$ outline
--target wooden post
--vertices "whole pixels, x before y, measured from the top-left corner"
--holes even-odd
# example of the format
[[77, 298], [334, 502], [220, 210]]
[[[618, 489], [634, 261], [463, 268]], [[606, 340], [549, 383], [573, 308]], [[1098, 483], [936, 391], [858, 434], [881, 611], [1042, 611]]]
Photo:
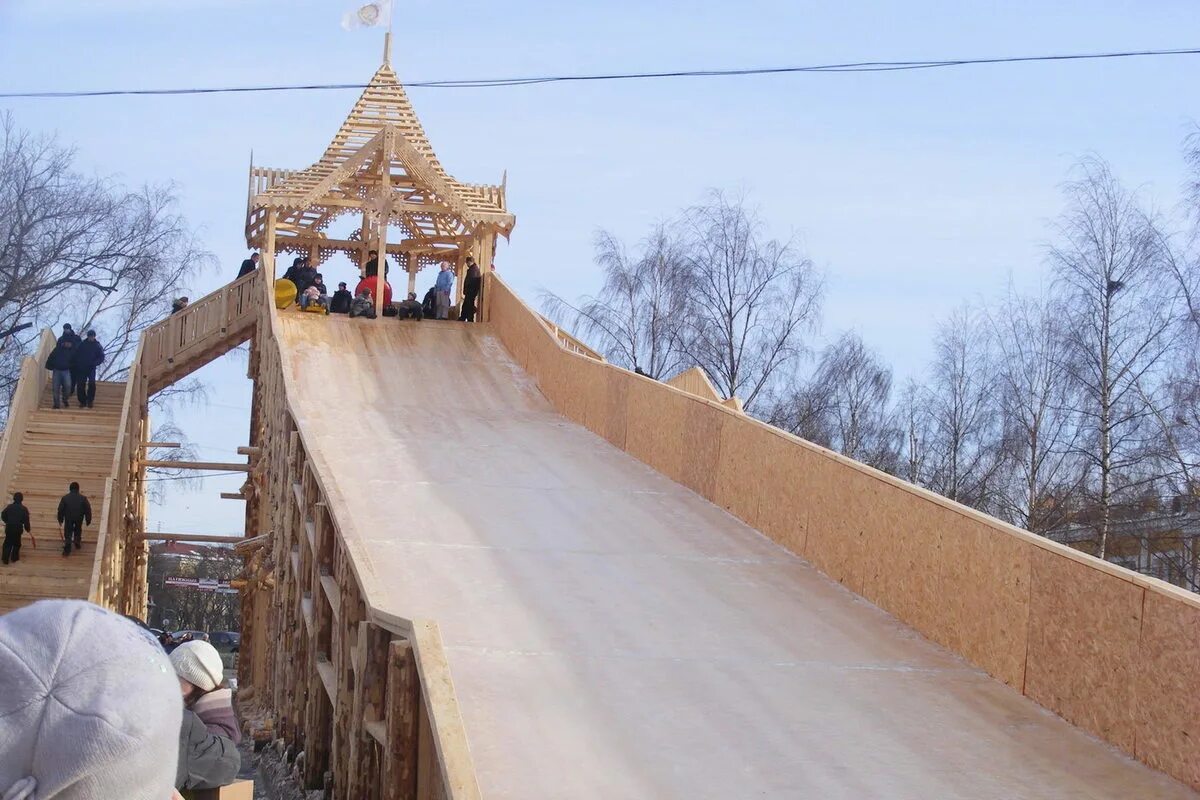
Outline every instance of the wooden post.
[[414, 253], [408, 251], [405, 255], [405, 268], [408, 275], [408, 293], [412, 294], [416, 294], [416, 286], [417, 266], [418, 260]]
[[390, 185], [392, 152], [394, 144], [395, 129], [389, 124], [385, 129], [382, 150], [380, 157], [380, 192], [381, 202], [377, 249], [378, 255], [378, 264], [376, 290], [374, 305], [377, 319], [382, 317], [385, 289], [387, 282], [386, 271], [386, 259], [387, 253], [386, 242], [388, 225], [392, 203]]
[[494, 231], [478, 238], [474, 246], [476, 262], [480, 270], [481, 278], [481, 293], [477, 300], [476, 321], [481, 322], [486, 321], [484, 299], [483, 295], [486, 285], [486, 277], [491, 274], [497, 235]]
[[385, 722], [387, 747], [384, 757], [384, 800], [413, 800], [417, 797], [418, 725], [421, 704], [419, 679], [412, 645], [407, 640], [391, 641], [388, 661]]
[[277, 277], [275, 259], [277, 212], [274, 208], [269, 208], [267, 214], [265, 240], [261, 258], [264, 262], [264, 273], [271, 276], [272, 283]]

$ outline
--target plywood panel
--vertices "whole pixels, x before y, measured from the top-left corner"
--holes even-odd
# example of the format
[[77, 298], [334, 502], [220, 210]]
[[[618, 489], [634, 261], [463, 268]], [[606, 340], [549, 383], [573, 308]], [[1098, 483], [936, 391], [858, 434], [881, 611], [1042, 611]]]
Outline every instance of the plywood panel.
[[1019, 689], [1023, 686], [1029, 616], [1032, 545], [978, 521], [950, 517], [940, 531], [941, 600], [948, 601], [937, 621], [935, 638], [1000, 680]]
[[760, 510], [771, 489], [757, 472], [762, 462], [762, 454], [774, 445], [775, 435], [763, 426], [725, 424], [721, 432], [715, 499], [716, 503], [747, 524], [756, 528], [760, 526]]
[[680, 481], [682, 473], [684, 429], [689, 398], [681, 393], [666, 391], [652, 380], [642, 379], [631, 384], [628, 394], [627, 409], [628, 417], [625, 448], [628, 453], [675, 481]]
[[944, 556], [942, 550], [943, 532], [962, 519], [948, 510], [930, 506], [913, 497], [895, 496], [886, 520], [887, 526], [875, 540], [867, 555], [864, 577], [863, 593], [866, 598], [901, 619], [932, 640], [944, 645], [949, 638], [943, 622], [947, 596], [942, 583]]
[[682, 439], [682, 452], [684, 456], [680, 465], [680, 482], [707, 499], [714, 498], [722, 432], [728, 414], [706, 403], [698, 401], [689, 401], [686, 406]]
[[1143, 597], [1142, 587], [1092, 568], [1073, 559], [1040, 548], [1033, 551], [1028, 657], [1025, 694], [1073, 723], [1133, 753], [1136, 730], [1134, 709]]
[[1147, 590], [1138, 653], [1137, 687], [1136, 754], [1149, 765], [1178, 776], [1193, 787], [1200, 790], [1200, 610], [1195, 603], [1156, 591]]
[[[757, 527], [775, 541], [798, 555], [805, 556], [807, 526], [814, 476], [814, 457], [804, 448], [779, 434], [761, 439], [762, 444], [759, 454], [759, 467], [763, 484], [763, 501], [759, 510]], [[727, 423], [734, 432], [747, 429], [742, 418], [726, 413]]]

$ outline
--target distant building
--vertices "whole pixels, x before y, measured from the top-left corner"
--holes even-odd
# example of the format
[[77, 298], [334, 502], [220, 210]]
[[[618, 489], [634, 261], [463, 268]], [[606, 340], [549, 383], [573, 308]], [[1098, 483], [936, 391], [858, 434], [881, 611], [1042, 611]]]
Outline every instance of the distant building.
[[[1106, 549], [1106, 560], [1142, 574], [1151, 576], [1192, 591], [1200, 591], [1200, 498], [1178, 497], [1164, 505], [1156, 501], [1113, 509]], [[1075, 514], [1075, 522], [1047, 531], [1044, 535], [1052, 540], [1092, 555], [1098, 554], [1098, 534], [1094, 512]]]

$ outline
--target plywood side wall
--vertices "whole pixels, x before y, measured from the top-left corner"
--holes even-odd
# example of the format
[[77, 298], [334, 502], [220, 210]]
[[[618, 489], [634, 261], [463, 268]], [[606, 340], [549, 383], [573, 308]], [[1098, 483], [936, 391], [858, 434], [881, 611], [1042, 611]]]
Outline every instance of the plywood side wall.
[[560, 413], [728, 511], [889, 613], [1051, 710], [1150, 765], [1200, 789], [1200, 665], [1200, 597], [1063, 547], [831, 452], [727, 408], [562, 348], [550, 328], [493, 274], [487, 276], [488, 319], [504, 345]]

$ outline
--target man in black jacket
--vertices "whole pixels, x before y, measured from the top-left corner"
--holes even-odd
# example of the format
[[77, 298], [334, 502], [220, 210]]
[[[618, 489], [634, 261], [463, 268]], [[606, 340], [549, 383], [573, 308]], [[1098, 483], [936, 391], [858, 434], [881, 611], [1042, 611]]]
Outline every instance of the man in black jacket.
[[0, 561], [5, 565], [19, 561], [22, 533], [31, 531], [30, 520], [28, 509], [23, 504], [23, 494], [19, 492], [13, 494], [13, 502], [0, 512], [0, 519], [4, 524], [5, 533]]
[[237, 277], [240, 278], [256, 270], [258, 266], [258, 262], [260, 257], [259, 253], [255, 252], [249, 258], [245, 259], [242, 263]]
[[63, 324], [63, 331], [59, 339], [60, 342], [64, 340], [70, 340], [72, 348], [77, 348], [81, 343], [81, 339], [78, 334], [75, 333], [71, 324]]
[[53, 408], [58, 409], [64, 407], [69, 408], [69, 399], [73, 389], [71, 377], [74, 361], [73, 341], [65, 336], [59, 339], [55, 347], [49, 355], [44, 367], [52, 373], [52, 386]]
[[338, 289], [332, 296], [329, 311], [336, 314], [348, 314], [350, 310], [353, 298], [352, 294], [348, 291], [346, 282], [339, 282]]
[[92, 511], [88, 498], [80, 493], [80, 487], [76, 481], [69, 484], [69, 493], [61, 498], [57, 513], [57, 520], [63, 527], [64, 548], [63, 555], [70, 555], [72, 542], [77, 550], [82, 548], [82, 528], [84, 524], [90, 525], [92, 521]]
[[[369, 258], [365, 266], [364, 277], [372, 277], [378, 275], [378, 254], [376, 250], [370, 250], [368, 254]], [[390, 266], [385, 257], [384, 264], [384, 273], [385, 281], [390, 270]]]
[[97, 367], [104, 362], [105, 356], [104, 349], [98, 341], [94, 330], [88, 330], [84, 341], [77, 347], [72, 367], [72, 379], [77, 391], [77, 397], [82, 408], [89, 408], [93, 406], [96, 390], [95, 379]]

